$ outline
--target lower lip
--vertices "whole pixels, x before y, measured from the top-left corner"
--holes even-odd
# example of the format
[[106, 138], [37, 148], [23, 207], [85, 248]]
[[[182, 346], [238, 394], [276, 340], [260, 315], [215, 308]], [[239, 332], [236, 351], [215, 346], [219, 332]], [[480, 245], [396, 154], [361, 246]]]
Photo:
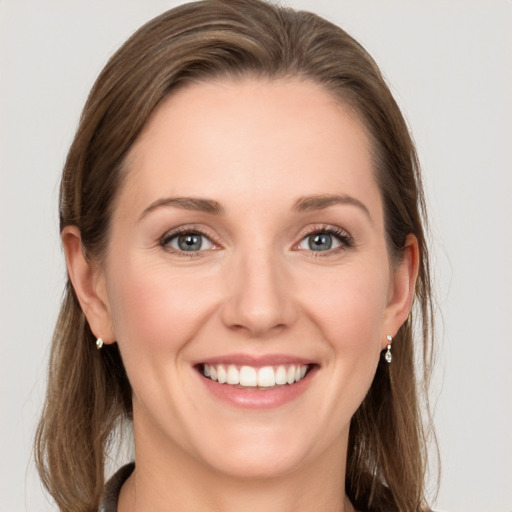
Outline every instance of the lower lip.
[[309, 386], [316, 372], [317, 368], [316, 366], [309, 370], [305, 377], [299, 381], [291, 385], [287, 384], [268, 388], [249, 389], [245, 389], [226, 384], [221, 384], [205, 377], [198, 372], [200, 378], [208, 390], [218, 398], [235, 406], [248, 409], [266, 409], [275, 408], [285, 404], [293, 400], [305, 392]]

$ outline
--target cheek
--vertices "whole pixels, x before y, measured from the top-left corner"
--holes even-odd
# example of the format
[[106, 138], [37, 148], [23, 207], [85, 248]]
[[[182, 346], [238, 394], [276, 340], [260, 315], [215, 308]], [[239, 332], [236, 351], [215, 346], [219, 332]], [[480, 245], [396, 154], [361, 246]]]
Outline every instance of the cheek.
[[341, 269], [337, 272], [331, 272], [324, 278], [320, 278], [307, 284], [308, 294], [304, 293], [304, 302], [311, 316], [315, 318], [317, 325], [321, 326], [327, 339], [335, 350], [347, 351], [355, 355], [367, 353], [369, 348], [375, 347], [380, 350], [384, 316], [387, 303], [388, 285], [387, 273], [381, 264], [373, 268], [369, 265], [358, 268], [354, 266]]
[[352, 265], [331, 273], [330, 279], [318, 279], [315, 287], [311, 282], [307, 308], [316, 325], [320, 327], [324, 340], [328, 347], [324, 363], [329, 370], [332, 384], [337, 391], [337, 396], [332, 398], [339, 401], [336, 406], [344, 416], [347, 412], [353, 414], [366, 394], [374, 377], [382, 346], [385, 314], [387, 303], [389, 282], [387, 269], [376, 261], [374, 265]]
[[[384, 327], [383, 322], [387, 299], [387, 287], [386, 272], [374, 272], [367, 269], [366, 272], [349, 272], [333, 280], [327, 288], [322, 291], [323, 300], [319, 295], [312, 298], [311, 306], [316, 308], [317, 324], [323, 326], [323, 334], [329, 346], [329, 356], [326, 366], [329, 370], [331, 383], [334, 392], [332, 398], [331, 410], [335, 410], [340, 424], [346, 424], [355, 412], [368, 392], [375, 375], [380, 356]], [[322, 303], [322, 308], [317, 307]]]
[[326, 426], [325, 441], [329, 442], [338, 437], [341, 432], [347, 432], [351, 419], [366, 395], [374, 378], [380, 355], [384, 314], [387, 302], [388, 284], [388, 272], [382, 263], [373, 265], [367, 264], [347, 265], [325, 273], [319, 272], [313, 277], [310, 272], [303, 274], [301, 298], [304, 309], [304, 316], [312, 320], [309, 325], [315, 327], [312, 336], [321, 335], [323, 348], [321, 364], [325, 381], [329, 384], [324, 387], [322, 396], [318, 398], [314, 416], [322, 420]]
[[201, 325], [201, 318], [213, 307], [214, 295], [212, 286], [205, 290], [204, 280], [181, 272], [170, 272], [168, 266], [149, 264], [144, 261], [133, 261], [118, 265], [111, 275], [111, 286], [109, 292], [111, 303], [111, 311], [115, 332], [122, 351], [143, 351], [146, 355], [172, 351], [176, 352], [192, 338]]

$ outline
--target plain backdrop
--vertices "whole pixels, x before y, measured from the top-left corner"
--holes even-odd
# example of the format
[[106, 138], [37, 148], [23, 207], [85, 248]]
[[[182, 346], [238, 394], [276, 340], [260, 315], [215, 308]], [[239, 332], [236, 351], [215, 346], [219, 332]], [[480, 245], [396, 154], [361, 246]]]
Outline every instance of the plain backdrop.
[[[453, 1], [411, 0], [288, 0], [288, 5], [315, 11], [342, 26], [368, 49], [382, 68], [412, 128], [422, 162], [433, 225], [434, 267], [438, 292], [440, 351], [434, 386], [437, 426], [442, 458], [442, 477], [437, 509], [452, 512], [512, 512], [512, 228], [512, 2], [508, 0]], [[49, 343], [63, 287], [64, 265], [58, 237], [57, 204], [59, 174], [89, 88], [109, 56], [139, 25], [177, 3], [172, 1], [88, 0], [0, 0], [0, 408], [0, 512], [53, 510], [39, 485], [31, 457], [31, 444], [44, 390]]]

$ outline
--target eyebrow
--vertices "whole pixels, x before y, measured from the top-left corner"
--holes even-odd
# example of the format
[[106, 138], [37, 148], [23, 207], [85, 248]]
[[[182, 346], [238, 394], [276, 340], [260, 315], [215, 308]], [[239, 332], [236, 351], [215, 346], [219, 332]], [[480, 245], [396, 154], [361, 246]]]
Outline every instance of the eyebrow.
[[150, 204], [142, 213], [138, 219], [141, 220], [152, 211], [162, 207], [174, 207], [189, 210], [203, 212], [215, 215], [220, 215], [224, 214], [224, 209], [219, 202], [209, 199], [189, 197], [168, 197], [159, 199]]
[[295, 202], [294, 209], [299, 212], [307, 212], [326, 209], [331, 206], [340, 204], [354, 206], [363, 211], [370, 221], [372, 223], [373, 222], [368, 208], [360, 200], [348, 195], [313, 195], [300, 198]]
[[[194, 211], [198, 211], [216, 215], [223, 215], [225, 211], [221, 204], [214, 200], [202, 198], [186, 197], [169, 197], [159, 199], [150, 204], [142, 213], [139, 218], [140, 221], [148, 214], [156, 209], [163, 207], [174, 207]], [[348, 195], [314, 195], [299, 198], [295, 203], [293, 209], [298, 212], [307, 212], [326, 209], [331, 206], [339, 204], [355, 206], [362, 210], [372, 223], [372, 219], [369, 210], [360, 200]]]

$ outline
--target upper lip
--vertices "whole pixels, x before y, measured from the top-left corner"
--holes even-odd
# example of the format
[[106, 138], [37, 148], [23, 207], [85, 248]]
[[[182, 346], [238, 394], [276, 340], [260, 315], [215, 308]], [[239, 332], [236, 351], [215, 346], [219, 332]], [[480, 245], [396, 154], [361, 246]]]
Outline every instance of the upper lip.
[[207, 364], [211, 365], [220, 364], [230, 364], [240, 366], [246, 365], [247, 366], [258, 367], [282, 365], [293, 364], [308, 365], [313, 364], [312, 360], [292, 355], [280, 354], [255, 355], [251, 354], [236, 353], [212, 357], [209, 357], [195, 362], [194, 365], [199, 364]]

